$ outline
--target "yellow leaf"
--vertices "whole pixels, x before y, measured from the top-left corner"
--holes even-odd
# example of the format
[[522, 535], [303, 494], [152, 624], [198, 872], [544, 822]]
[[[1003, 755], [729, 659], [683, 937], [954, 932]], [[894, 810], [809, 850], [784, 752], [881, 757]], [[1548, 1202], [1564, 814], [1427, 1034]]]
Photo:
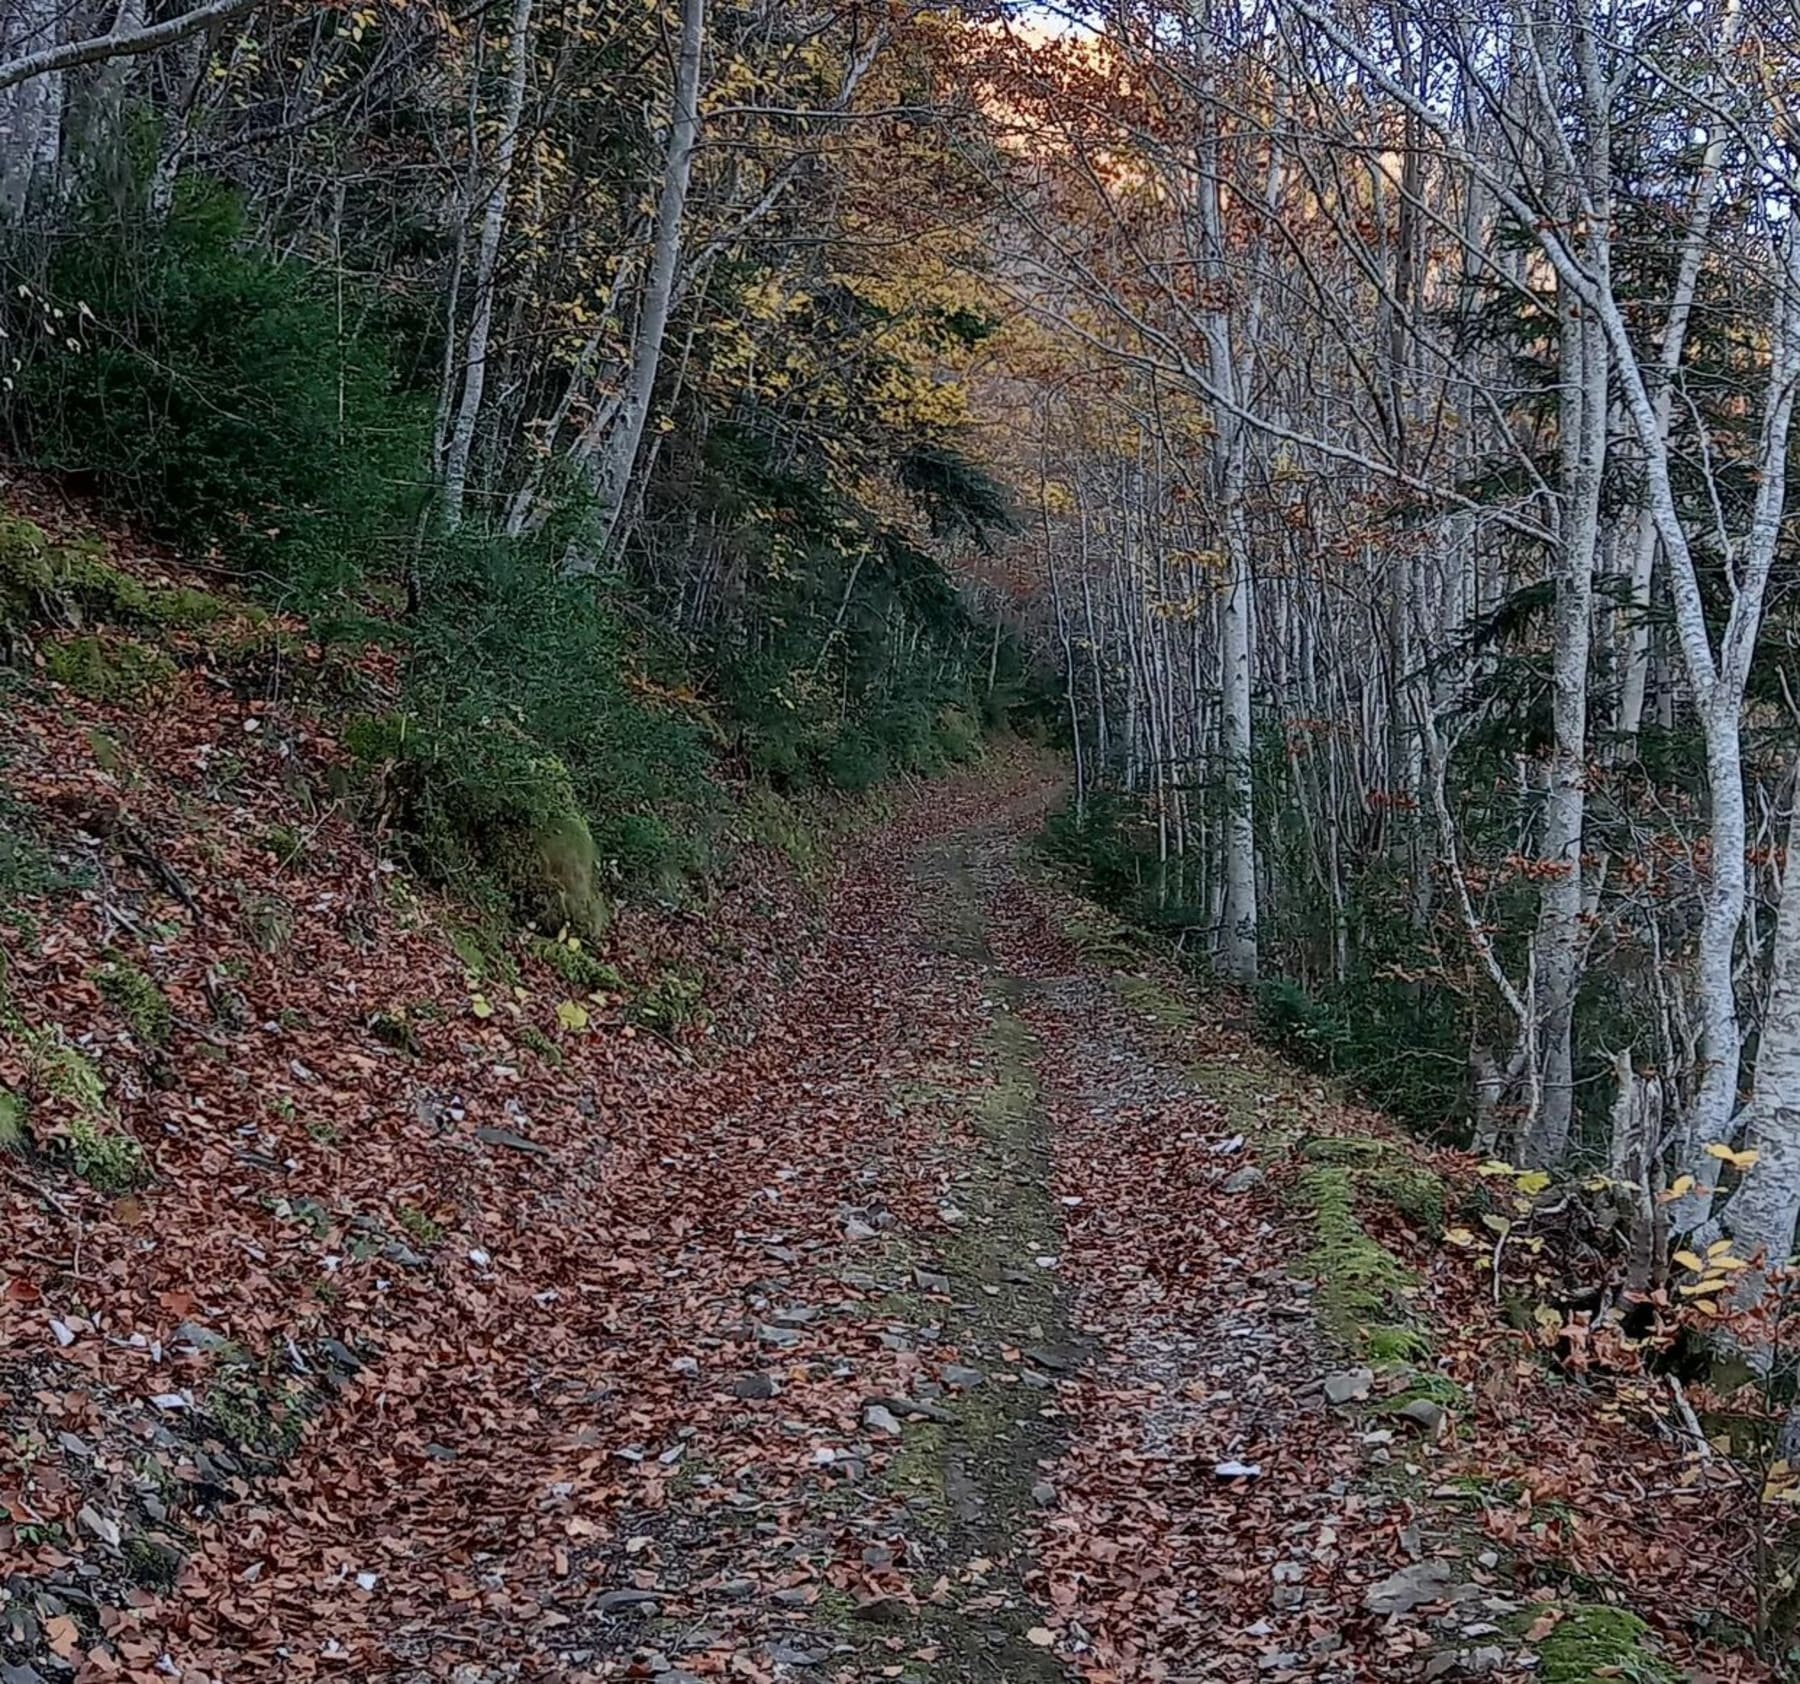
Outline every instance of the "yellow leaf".
[[1549, 1305], [1540, 1304], [1533, 1309], [1533, 1321], [1544, 1331], [1559, 1331], [1563, 1324], [1561, 1313]]
[[577, 1001], [564, 1001], [557, 1006], [557, 1018], [560, 1026], [567, 1031], [579, 1031], [585, 1029], [590, 1022], [588, 1010]]
[[1707, 1249], [1707, 1256], [1709, 1260], [1715, 1260], [1727, 1254], [1731, 1251], [1733, 1243], [1731, 1239], [1721, 1239], [1710, 1244]]
[[1493, 1232], [1503, 1236], [1511, 1232], [1512, 1224], [1508, 1219], [1492, 1213], [1486, 1213], [1481, 1217], [1482, 1223]]
[[1699, 1298], [1694, 1301], [1691, 1307], [1696, 1310], [1708, 1316], [1716, 1317], [1720, 1313], [1717, 1305], [1711, 1298]]
[[1524, 1194], [1533, 1196], [1546, 1190], [1551, 1184], [1551, 1175], [1543, 1170], [1534, 1170], [1519, 1174], [1516, 1184], [1519, 1191]]
[[1739, 1169], [1746, 1169], [1753, 1166], [1759, 1159], [1759, 1154], [1754, 1148], [1736, 1152], [1727, 1144], [1715, 1141], [1704, 1148], [1706, 1155]]
[[1511, 1176], [1515, 1173], [1513, 1166], [1497, 1159], [1493, 1159], [1485, 1162], [1478, 1167], [1477, 1174], [1484, 1177]]
[[1708, 1278], [1698, 1282], [1685, 1284], [1676, 1289], [1684, 1297], [1695, 1297], [1718, 1293], [1727, 1290], [1730, 1284], [1729, 1279], [1723, 1278], [1716, 1279]]
[[491, 1017], [493, 1009], [491, 1005], [484, 995], [477, 993], [470, 998], [470, 1011], [478, 1018], [484, 1019]]
[[1703, 1269], [1704, 1263], [1701, 1257], [1691, 1251], [1683, 1250], [1674, 1254], [1673, 1261], [1683, 1267], [1697, 1273]]
[[1476, 1244], [1476, 1237], [1471, 1230], [1465, 1227], [1456, 1227], [1449, 1230], [1444, 1234], [1444, 1238], [1447, 1243], [1461, 1247], [1469, 1247]]

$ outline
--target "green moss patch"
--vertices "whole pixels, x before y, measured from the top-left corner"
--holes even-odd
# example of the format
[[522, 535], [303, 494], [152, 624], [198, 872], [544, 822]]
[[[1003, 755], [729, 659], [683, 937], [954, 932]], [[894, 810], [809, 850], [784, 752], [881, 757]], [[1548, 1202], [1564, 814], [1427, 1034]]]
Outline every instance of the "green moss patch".
[[1441, 1229], [1446, 1219], [1447, 1193], [1442, 1177], [1416, 1160], [1405, 1143], [1364, 1136], [1318, 1136], [1302, 1143], [1301, 1155], [1314, 1164], [1341, 1167], [1346, 1172], [1359, 1203], [1366, 1209], [1386, 1206], [1413, 1227], [1431, 1233]]
[[530, 938], [529, 950], [571, 988], [584, 993], [597, 991], [622, 992], [626, 989], [625, 980], [614, 966], [595, 957], [579, 939], [565, 933], [554, 940], [540, 937]]
[[167, 687], [176, 675], [173, 663], [155, 647], [129, 638], [108, 638], [88, 633], [51, 642], [43, 650], [43, 665], [49, 677], [86, 699], [116, 706], [137, 706]]
[[167, 998], [149, 976], [137, 966], [121, 961], [113, 961], [102, 967], [93, 977], [101, 995], [119, 1011], [141, 1045], [147, 1048], [162, 1048], [169, 1041], [173, 1028], [173, 1011]]
[[[1679, 1674], [1660, 1651], [1646, 1623], [1631, 1611], [1601, 1603], [1567, 1604], [1553, 1629], [1534, 1644], [1540, 1659], [1536, 1676], [1545, 1684], [1584, 1684], [1607, 1679], [1624, 1680], [1628, 1684], [1678, 1684]], [[1520, 1619], [1526, 1630], [1553, 1609], [1540, 1604]]]
[[1357, 1353], [1365, 1352], [1371, 1330], [1407, 1324], [1410, 1294], [1417, 1289], [1417, 1277], [1394, 1254], [1369, 1234], [1358, 1218], [1355, 1184], [1350, 1171], [1341, 1165], [1315, 1165], [1301, 1174], [1297, 1186], [1298, 1199], [1310, 1212], [1316, 1241], [1305, 1262], [1306, 1272], [1317, 1279], [1318, 1320], [1325, 1333]]
[[260, 610], [192, 587], [150, 587], [106, 561], [98, 543], [56, 544], [31, 522], [16, 518], [0, 518], [0, 631], [12, 642], [22, 642], [30, 631], [53, 627], [80, 630], [101, 625], [178, 630], [200, 629], [229, 618], [262, 622], [268, 617]]

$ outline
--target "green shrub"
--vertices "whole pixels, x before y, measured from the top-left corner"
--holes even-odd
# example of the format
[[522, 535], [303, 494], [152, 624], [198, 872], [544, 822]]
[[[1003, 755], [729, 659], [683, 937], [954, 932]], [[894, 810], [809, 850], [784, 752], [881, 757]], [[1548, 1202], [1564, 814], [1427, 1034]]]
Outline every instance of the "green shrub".
[[830, 782], [845, 793], [862, 793], [889, 776], [890, 768], [885, 752], [868, 737], [860, 733], [848, 732], [837, 736], [826, 753], [825, 766]]
[[[139, 519], [187, 540], [227, 545], [236, 560], [315, 579], [342, 578], [378, 534], [399, 529], [396, 511], [423, 458], [428, 418], [424, 404], [400, 399], [369, 309], [341, 310], [335, 279], [252, 245], [239, 199], [220, 185], [189, 179], [166, 221], [97, 213], [54, 246], [41, 271], [9, 274], [4, 292], [12, 344], [29, 348], [1, 412], [14, 455], [57, 472], [82, 476]], [[37, 324], [46, 300], [74, 330], [62, 340], [47, 338]]]

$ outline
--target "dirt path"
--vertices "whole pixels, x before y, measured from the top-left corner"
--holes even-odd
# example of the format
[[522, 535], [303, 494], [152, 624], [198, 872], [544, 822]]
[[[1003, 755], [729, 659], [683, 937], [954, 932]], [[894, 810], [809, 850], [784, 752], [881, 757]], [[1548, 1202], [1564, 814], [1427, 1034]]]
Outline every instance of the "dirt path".
[[[327, 1136], [205, 1179], [224, 1158], [192, 1102], [149, 1199], [155, 1234], [209, 1221], [204, 1283], [176, 1272], [122, 1208], [89, 1234], [73, 1273], [11, 1296], [16, 1397], [36, 1399], [26, 1513], [86, 1504], [74, 1525], [35, 1530], [0, 1649], [9, 1684], [110, 1677], [212, 1684], [251, 1677], [491, 1684], [550, 1679], [1018, 1681], [1408, 1676], [1430, 1638], [1358, 1615], [1362, 1586], [1392, 1563], [1408, 1503], [1368, 1477], [1375, 1452], [1317, 1394], [1324, 1358], [1286, 1226], [1247, 1170], [1243, 1117], [1281, 1124], [1283, 1094], [1223, 1054], [1199, 1074], [1186, 1065], [1207, 1036], [1182, 998], [1121, 974], [1081, 931], [1082, 910], [1028, 863], [1044, 796], [971, 788], [922, 800], [859, 850], [823, 908], [824, 938], [769, 996], [749, 1044], [694, 1066], [635, 1052], [584, 1072], [580, 1053], [529, 1085], [505, 1027], [467, 1027], [466, 983], [451, 971], [428, 1094], [421, 1064], [355, 1054], [357, 1080], [410, 1080], [365, 1123], [389, 1134], [353, 1150]], [[108, 1330], [200, 1315], [267, 1348], [260, 1370], [208, 1328], [131, 1342]], [[393, 1192], [396, 1160], [429, 1220], [401, 1244], [367, 1212]], [[303, 1385], [320, 1349], [342, 1353], [328, 1402], [288, 1409], [270, 1387]], [[159, 1576], [115, 1589], [142, 1536]], [[85, 1301], [101, 1279], [120, 1283], [104, 1317]], [[72, 1556], [83, 1527], [118, 1546]]]

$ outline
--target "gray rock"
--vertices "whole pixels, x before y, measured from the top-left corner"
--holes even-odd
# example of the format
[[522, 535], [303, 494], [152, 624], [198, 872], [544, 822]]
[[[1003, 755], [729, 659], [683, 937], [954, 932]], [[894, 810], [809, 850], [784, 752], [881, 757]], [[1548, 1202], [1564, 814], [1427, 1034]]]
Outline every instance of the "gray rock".
[[870, 1404], [863, 1411], [863, 1422], [866, 1427], [890, 1437], [902, 1437], [903, 1429], [900, 1422], [888, 1408], [879, 1404]]
[[670, 1365], [670, 1371], [679, 1377], [690, 1378], [698, 1377], [700, 1370], [698, 1360], [691, 1356], [682, 1356], [674, 1359]]
[[621, 1588], [603, 1593], [592, 1603], [593, 1611], [602, 1614], [614, 1613], [634, 1609], [653, 1610], [659, 1599], [657, 1593], [635, 1588]]
[[734, 1396], [748, 1401], [766, 1401], [775, 1397], [777, 1388], [773, 1380], [767, 1374], [756, 1373], [743, 1376], [734, 1381], [731, 1389]]
[[951, 1364], [942, 1369], [942, 1379], [944, 1384], [954, 1389], [966, 1390], [976, 1388], [985, 1382], [986, 1375], [980, 1370], [959, 1365]]
[[797, 1329], [763, 1324], [757, 1328], [757, 1337], [763, 1343], [780, 1349], [790, 1349], [800, 1344], [801, 1334]]
[[1408, 1613], [1425, 1604], [1461, 1599], [1469, 1587], [1455, 1585], [1451, 1564], [1441, 1560], [1428, 1560], [1403, 1567], [1374, 1585], [1364, 1594], [1363, 1605], [1369, 1612], [1385, 1615]]
[[851, 1218], [846, 1222], [843, 1230], [845, 1239], [851, 1242], [864, 1242], [875, 1239], [878, 1231], [860, 1218]]
[[916, 1285], [923, 1292], [948, 1297], [951, 1292], [951, 1284], [947, 1276], [915, 1267], [913, 1271], [913, 1277]]
[[1266, 1173], [1255, 1165], [1246, 1165], [1225, 1179], [1221, 1185], [1223, 1191], [1228, 1194], [1239, 1194], [1251, 1190], [1266, 1180]]
[[484, 1125], [476, 1127], [475, 1138], [484, 1143], [531, 1155], [550, 1156], [550, 1148], [511, 1131], [497, 1127]]
[[1374, 1376], [1369, 1368], [1357, 1368], [1327, 1375], [1322, 1382], [1322, 1389], [1329, 1404], [1339, 1406], [1366, 1398], [1372, 1389]]
[[1033, 1501], [1037, 1506], [1045, 1508], [1054, 1506], [1058, 1500], [1058, 1490], [1054, 1484], [1048, 1481], [1040, 1480], [1033, 1485], [1030, 1493]]
[[1441, 1434], [1448, 1421], [1448, 1414], [1444, 1407], [1428, 1399], [1415, 1399], [1399, 1411], [1399, 1417], [1417, 1426], [1429, 1437], [1436, 1438]]
[[229, 1339], [201, 1323], [189, 1320], [179, 1324], [175, 1331], [174, 1338], [176, 1342], [187, 1344], [202, 1352], [215, 1352], [229, 1348], [232, 1343]]

